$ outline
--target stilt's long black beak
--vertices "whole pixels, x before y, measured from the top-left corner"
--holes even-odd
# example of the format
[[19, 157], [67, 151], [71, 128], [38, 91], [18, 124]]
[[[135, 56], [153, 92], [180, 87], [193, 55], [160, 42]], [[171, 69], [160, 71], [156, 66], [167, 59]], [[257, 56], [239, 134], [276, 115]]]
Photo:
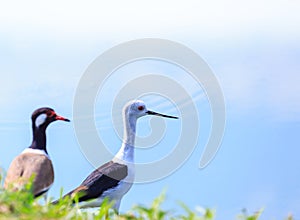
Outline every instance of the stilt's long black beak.
[[167, 115], [159, 113], [152, 111], [148, 111], [150, 110], [146, 111], [147, 114], [152, 115], [156, 115], [157, 116], [169, 118], [178, 119], [178, 117], [172, 116]]

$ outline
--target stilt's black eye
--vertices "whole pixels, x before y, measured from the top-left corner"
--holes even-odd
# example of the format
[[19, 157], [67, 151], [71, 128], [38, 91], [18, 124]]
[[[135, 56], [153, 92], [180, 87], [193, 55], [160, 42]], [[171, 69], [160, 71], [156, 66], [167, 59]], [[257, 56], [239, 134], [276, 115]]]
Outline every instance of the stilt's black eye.
[[144, 106], [138, 106], [138, 110], [142, 111], [143, 109], [144, 111]]

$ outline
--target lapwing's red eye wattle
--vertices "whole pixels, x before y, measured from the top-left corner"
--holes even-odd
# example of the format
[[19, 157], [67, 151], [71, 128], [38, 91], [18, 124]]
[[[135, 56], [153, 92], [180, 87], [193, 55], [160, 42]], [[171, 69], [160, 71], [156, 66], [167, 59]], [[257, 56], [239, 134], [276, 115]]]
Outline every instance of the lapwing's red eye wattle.
[[143, 109], [144, 111], [144, 106], [138, 106], [138, 110], [142, 111]]
[[49, 111], [46, 113], [48, 117], [51, 117], [55, 115], [55, 112], [51, 111]]

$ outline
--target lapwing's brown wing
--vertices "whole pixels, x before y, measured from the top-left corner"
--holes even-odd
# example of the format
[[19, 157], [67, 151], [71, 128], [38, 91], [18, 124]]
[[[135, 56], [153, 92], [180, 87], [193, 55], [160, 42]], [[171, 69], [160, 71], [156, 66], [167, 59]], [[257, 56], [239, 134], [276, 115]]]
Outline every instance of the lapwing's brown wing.
[[22, 153], [13, 160], [8, 170], [4, 185], [5, 189], [12, 187], [12, 189], [17, 190], [21, 189], [29, 180], [34, 175], [33, 186], [33, 193], [35, 197], [40, 195], [47, 191], [52, 184], [54, 180], [54, 173], [52, 163], [50, 159], [46, 156], [41, 154], [29, 153]]

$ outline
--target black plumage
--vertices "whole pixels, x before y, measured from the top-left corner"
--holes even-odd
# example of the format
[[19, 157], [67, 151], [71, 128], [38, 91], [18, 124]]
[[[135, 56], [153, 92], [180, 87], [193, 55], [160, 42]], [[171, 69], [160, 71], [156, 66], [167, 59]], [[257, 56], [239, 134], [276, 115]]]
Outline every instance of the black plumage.
[[[104, 192], [117, 186], [121, 180], [125, 178], [128, 174], [128, 168], [126, 165], [117, 163], [110, 161], [101, 166], [95, 170], [75, 189], [66, 194], [64, 197], [68, 196], [72, 198], [73, 203], [75, 202], [74, 198], [77, 193], [78, 199], [79, 202], [97, 198], [101, 196]], [[55, 205], [58, 201], [58, 200], [53, 202]]]

